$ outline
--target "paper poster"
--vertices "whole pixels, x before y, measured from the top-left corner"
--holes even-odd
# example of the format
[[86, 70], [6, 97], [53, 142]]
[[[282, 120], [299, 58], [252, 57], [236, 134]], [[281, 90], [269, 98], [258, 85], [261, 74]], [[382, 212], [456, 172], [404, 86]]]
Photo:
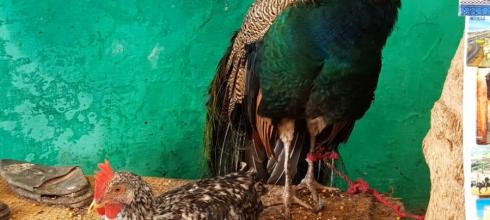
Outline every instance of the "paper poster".
[[490, 17], [480, 16], [468, 16], [466, 19], [466, 28], [465, 35], [466, 43], [465, 47], [466, 53], [465, 60], [463, 112], [464, 148], [464, 157], [466, 208], [467, 219], [490, 219], [490, 115]]
[[459, 14], [462, 16], [490, 16], [490, 0], [460, 0], [459, 3], [460, 3], [460, 7]]

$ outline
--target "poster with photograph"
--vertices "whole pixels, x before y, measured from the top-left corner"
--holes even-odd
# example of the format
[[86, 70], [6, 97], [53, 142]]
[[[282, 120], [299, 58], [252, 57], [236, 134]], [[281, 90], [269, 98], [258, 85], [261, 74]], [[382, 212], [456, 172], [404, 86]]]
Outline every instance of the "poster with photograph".
[[465, 54], [464, 83], [463, 114], [464, 160], [466, 213], [467, 219], [484, 219], [490, 215], [490, 203], [486, 199], [490, 199], [490, 109], [490, 17], [474, 16], [468, 16], [466, 18], [465, 41], [466, 39]]
[[471, 74], [475, 75], [476, 81], [473, 86], [476, 87], [476, 140], [474, 140], [479, 145], [488, 145], [490, 142], [490, 131], [489, 127], [490, 117], [489, 103], [490, 97], [490, 17], [475, 16], [477, 17], [468, 17], [468, 25], [466, 35], [467, 46], [466, 47], [466, 74]]
[[477, 220], [483, 220], [490, 219], [490, 199], [478, 199], [476, 200], [477, 216]]
[[460, 3], [460, 7], [459, 14], [462, 16], [490, 16], [490, 0], [460, 0], [459, 3]]
[[467, 56], [466, 60], [469, 67], [479, 67], [481, 68], [490, 67], [490, 17], [478, 16], [473, 17], [469, 17], [468, 27], [467, 32]]
[[476, 147], [472, 149], [471, 158], [471, 191], [473, 195], [480, 197], [489, 197], [490, 195], [490, 148], [484, 147]]

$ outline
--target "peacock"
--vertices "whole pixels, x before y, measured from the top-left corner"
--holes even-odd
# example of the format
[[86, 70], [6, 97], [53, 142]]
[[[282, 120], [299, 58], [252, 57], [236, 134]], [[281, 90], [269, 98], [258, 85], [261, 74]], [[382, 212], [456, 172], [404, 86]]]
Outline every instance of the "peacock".
[[[317, 181], [315, 161], [308, 157], [320, 149], [331, 152], [337, 152], [339, 146], [349, 138], [356, 121], [363, 117], [373, 101], [382, 64], [382, 50], [396, 22], [401, 4], [400, 0], [256, 0], [249, 10], [241, 27], [232, 38], [231, 45], [222, 59], [210, 87], [207, 114], [205, 142], [210, 168], [214, 175], [220, 175], [238, 170], [240, 162], [244, 161], [255, 168], [259, 177], [271, 184], [284, 184], [284, 194], [285, 216], [289, 218], [291, 203], [297, 203], [314, 211], [322, 209], [324, 205], [317, 193], [318, 187], [323, 187]], [[315, 204], [312, 206], [296, 197], [292, 184], [298, 182], [308, 188]]]

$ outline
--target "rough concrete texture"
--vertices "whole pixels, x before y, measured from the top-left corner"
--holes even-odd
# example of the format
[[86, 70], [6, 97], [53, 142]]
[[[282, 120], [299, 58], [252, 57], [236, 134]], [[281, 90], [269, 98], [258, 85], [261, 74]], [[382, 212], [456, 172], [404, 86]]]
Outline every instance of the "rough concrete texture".
[[[166, 0], [162, 1], [140, 0], [95, 1], [83, 0], [0, 0], [0, 93], [4, 95], [0, 100], [0, 157], [18, 159], [50, 164], [80, 164], [89, 175], [99, 162], [108, 157], [115, 168], [133, 171], [143, 175], [189, 178], [201, 177], [205, 168], [202, 158], [202, 142], [205, 95], [208, 84], [234, 30], [238, 28], [251, 0], [240, 1], [234, 0]], [[363, 120], [359, 122], [348, 144], [341, 149], [349, 176], [366, 178], [372, 186], [387, 192], [394, 188], [395, 196], [403, 198], [408, 207], [421, 208], [426, 206], [430, 188], [428, 170], [421, 153], [421, 142], [429, 126], [429, 110], [440, 93], [447, 68], [463, 29], [463, 19], [457, 16], [457, 1], [434, 1], [413, 0], [404, 2], [399, 21], [384, 53], [384, 66], [374, 104]]]
[[431, 180], [432, 186], [430, 200], [425, 219], [432, 220], [442, 219], [461, 220], [465, 219], [463, 152], [463, 138], [462, 119], [463, 97], [464, 49], [464, 42], [462, 40], [452, 62], [451, 68], [449, 70], [441, 97], [435, 104], [432, 110], [431, 123], [431, 128], [424, 140], [424, 146], [423, 151], [431, 172]]

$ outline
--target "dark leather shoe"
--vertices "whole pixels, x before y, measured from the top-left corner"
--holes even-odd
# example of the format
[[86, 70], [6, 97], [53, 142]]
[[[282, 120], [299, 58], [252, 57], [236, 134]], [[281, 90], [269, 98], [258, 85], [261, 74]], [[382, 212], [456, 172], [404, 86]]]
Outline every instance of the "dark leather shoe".
[[3, 177], [9, 185], [11, 190], [21, 196], [42, 203], [53, 205], [59, 205], [74, 208], [88, 206], [92, 199], [92, 191], [89, 183], [80, 168], [75, 166], [66, 167], [54, 166], [47, 166], [20, 161], [4, 159], [0, 161], [0, 177]]

